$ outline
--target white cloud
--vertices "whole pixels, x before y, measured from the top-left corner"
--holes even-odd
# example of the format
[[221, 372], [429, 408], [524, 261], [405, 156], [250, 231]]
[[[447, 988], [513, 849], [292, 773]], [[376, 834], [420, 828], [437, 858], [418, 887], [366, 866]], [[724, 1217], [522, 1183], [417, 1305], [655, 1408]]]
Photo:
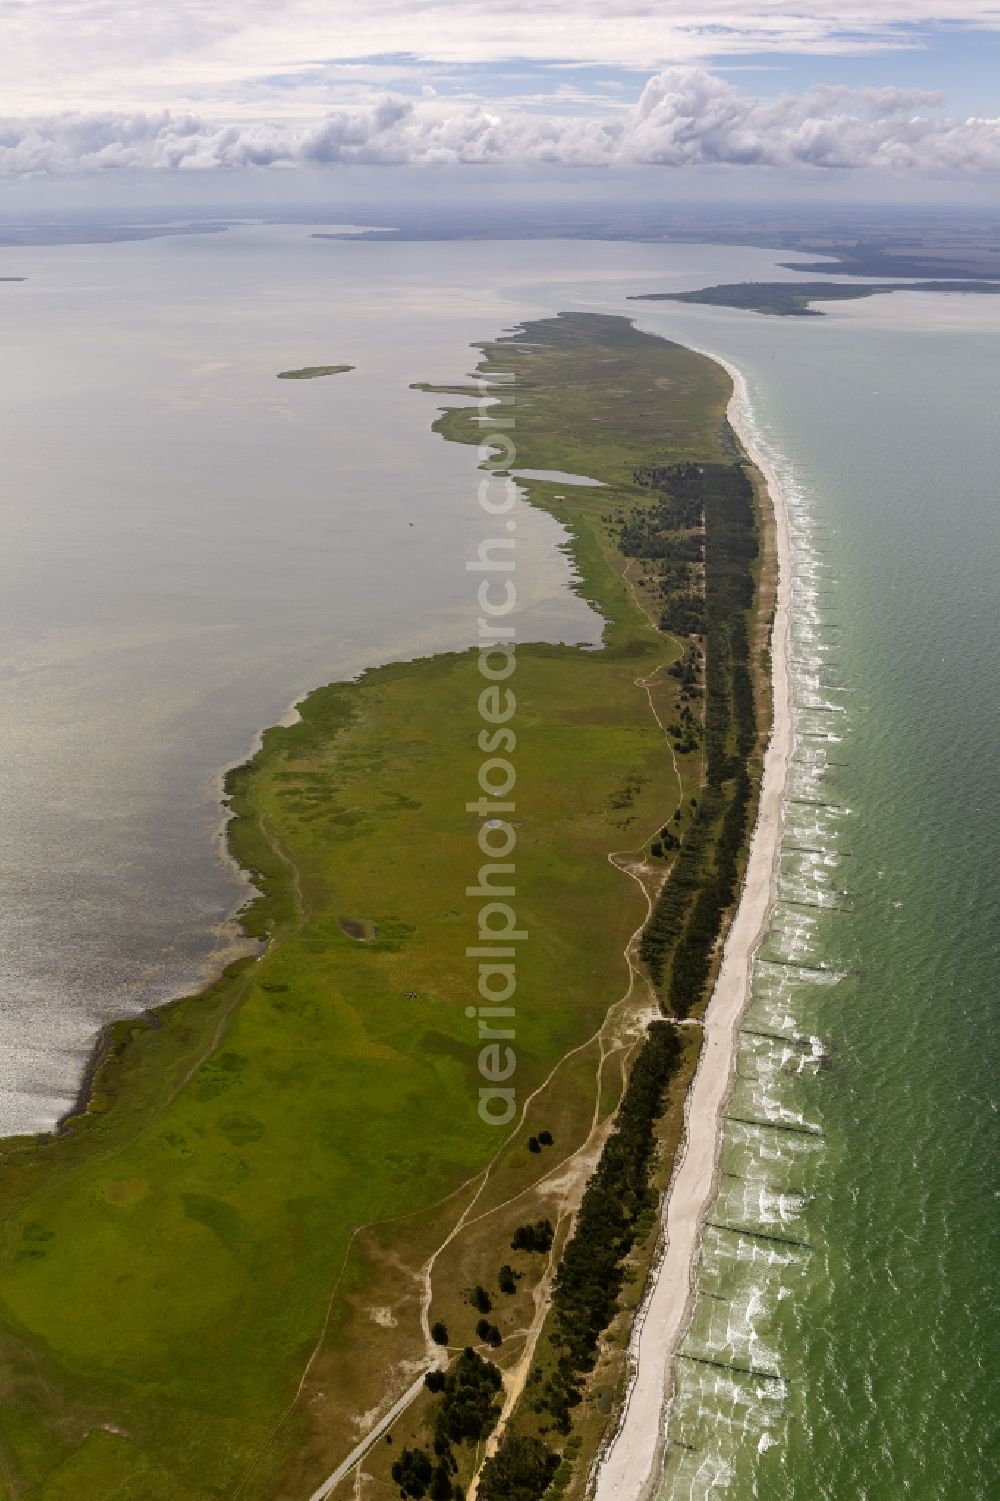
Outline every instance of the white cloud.
[[450, 108], [439, 98], [414, 100], [385, 95], [369, 105], [334, 111], [312, 124], [207, 121], [193, 115], [104, 112], [63, 114], [0, 121], [0, 176], [129, 168], [177, 170], [353, 164], [458, 165], [480, 164], [606, 167], [650, 164], [673, 168], [704, 165], [872, 169], [933, 173], [1000, 171], [1000, 119], [951, 119], [940, 114], [938, 97], [918, 90], [819, 88], [766, 100], [746, 93], [730, 81], [698, 68], [676, 66], [651, 77], [635, 107], [599, 116], [488, 111], [479, 106]]
[[253, 91], [276, 77], [307, 82], [317, 65], [353, 59], [408, 55], [447, 64], [488, 63], [516, 59], [596, 63], [650, 72], [662, 66], [774, 49], [800, 53], [860, 52], [876, 48], [920, 45], [920, 27], [949, 23], [1000, 30], [998, 0], [843, 0], [835, 7], [826, 0], [515, 0], [0, 0], [0, 96], [11, 113], [48, 112], [61, 108], [156, 108], [201, 98], [212, 112], [254, 113]]

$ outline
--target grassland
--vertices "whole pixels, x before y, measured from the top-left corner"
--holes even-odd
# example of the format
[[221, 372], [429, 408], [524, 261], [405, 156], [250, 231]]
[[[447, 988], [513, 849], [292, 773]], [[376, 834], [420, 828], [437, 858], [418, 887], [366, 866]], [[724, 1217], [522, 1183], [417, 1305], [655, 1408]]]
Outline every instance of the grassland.
[[[665, 672], [684, 648], [656, 628], [619, 549], [614, 513], [654, 504], [634, 475], [642, 467], [731, 461], [724, 416], [730, 381], [711, 361], [610, 318], [579, 314], [540, 322], [483, 350], [486, 369], [515, 375], [518, 464], [592, 475], [606, 490], [531, 485], [532, 499], [567, 525], [580, 588], [606, 619], [603, 651], [536, 644], [519, 648], [517, 672], [517, 910], [530, 934], [519, 961], [516, 1085], [524, 1113], [505, 1134], [478, 1118], [475, 972], [464, 950], [475, 939], [476, 821], [464, 809], [477, 792], [480, 675], [472, 652], [391, 665], [310, 694], [295, 725], [269, 730], [255, 759], [229, 776], [231, 847], [261, 892], [243, 918], [263, 953], [234, 965], [207, 991], [105, 1034], [87, 1107], [57, 1137], [4, 1143], [0, 1156], [0, 1483], [10, 1501], [276, 1501], [307, 1496], [428, 1358], [421, 1313], [446, 1321], [453, 1346], [474, 1342], [476, 1316], [464, 1292], [500, 1259], [515, 1261], [522, 1280], [499, 1314], [502, 1366], [515, 1369], [544, 1310], [544, 1288], [639, 1042], [652, 995], [628, 954], [667, 866], [649, 856], [649, 842], [700, 782], [701, 751], [677, 756], [660, 726], [676, 709], [676, 681]], [[506, 1251], [514, 1226], [550, 1212], [558, 1231], [551, 1258]], [[439, 419], [445, 437], [477, 443], [481, 429], [460, 407]], [[525, 1143], [546, 1128], [555, 1144], [535, 1155]]]
[[310, 366], [279, 372], [275, 378], [285, 380], [310, 380], [353, 371], [356, 367], [350, 364]]
[[862, 299], [881, 294], [902, 291], [987, 294], [1000, 292], [1000, 282], [932, 280], [922, 281], [872, 283], [802, 282], [754, 282], [718, 285], [687, 292], [638, 294], [627, 299], [643, 301], [672, 301], [738, 308], [776, 316], [826, 316], [821, 310], [811, 306], [816, 301], [846, 301]]

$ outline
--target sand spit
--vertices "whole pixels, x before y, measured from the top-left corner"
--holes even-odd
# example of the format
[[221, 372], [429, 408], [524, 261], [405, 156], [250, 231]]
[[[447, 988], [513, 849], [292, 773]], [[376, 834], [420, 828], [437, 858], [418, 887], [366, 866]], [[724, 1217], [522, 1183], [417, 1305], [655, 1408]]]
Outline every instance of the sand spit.
[[768, 924], [775, 893], [787, 777], [795, 738], [789, 656], [791, 588], [791, 552], [786, 504], [777, 476], [754, 442], [746, 383], [741, 373], [713, 354], [733, 378], [734, 388], [728, 411], [730, 423], [766, 480], [774, 513], [778, 564], [778, 582], [772, 641], [773, 723], [764, 763], [760, 802], [740, 903], [727, 940], [718, 979], [705, 1016], [705, 1041], [699, 1066], [686, 1103], [686, 1133], [683, 1151], [665, 1203], [664, 1250], [652, 1274], [648, 1295], [637, 1316], [630, 1345], [631, 1378], [619, 1427], [606, 1449], [595, 1474], [595, 1501], [645, 1501], [656, 1490], [667, 1442], [668, 1403], [675, 1357], [691, 1315], [695, 1274], [704, 1220], [716, 1191], [722, 1114], [732, 1088], [740, 1022], [748, 1003], [753, 960]]

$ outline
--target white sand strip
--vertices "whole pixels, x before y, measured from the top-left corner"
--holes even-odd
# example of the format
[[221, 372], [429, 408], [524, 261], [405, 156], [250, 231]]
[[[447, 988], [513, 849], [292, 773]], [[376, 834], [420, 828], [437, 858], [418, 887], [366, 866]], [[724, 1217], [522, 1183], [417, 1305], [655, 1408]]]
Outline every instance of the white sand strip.
[[704, 1219], [716, 1192], [722, 1114], [732, 1089], [740, 1021], [748, 1003], [752, 961], [767, 927], [775, 893], [787, 776], [794, 738], [789, 656], [789, 627], [791, 596], [791, 553], [785, 500], [773, 468], [754, 445], [746, 383], [740, 372], [712, 354], [731, 376], [735, 386], [728, 410], [729, 420], [767, 483], [774, 513], [778, 567], [777, 596], [772, 641], [773, 723], [764, 763], [760, 802], [741, 899], [729, 933], [718, 978], [705, 1016], [705, 1042], [686, 1104], [686, 1133], [683, 1151], [666, 1199], [663, 1254], [651, 1275], [651, 1288], [634, 1324], [630, 1348], [631, 1379], [619, 1428], [605, 1451], [595, 1478], [595, 1501], [646, 1501], [658, 1484], [667, 1440], [667, 1401], [672, 1384], [675, 1357], [691, 1316], [695, 1275]]

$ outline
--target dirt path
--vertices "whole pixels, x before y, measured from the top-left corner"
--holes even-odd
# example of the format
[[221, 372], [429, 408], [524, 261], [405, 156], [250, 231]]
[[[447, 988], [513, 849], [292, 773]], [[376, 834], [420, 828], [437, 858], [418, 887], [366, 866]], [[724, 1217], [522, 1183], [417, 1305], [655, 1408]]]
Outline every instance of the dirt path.
[[[652, 911], [654, 900], [665, 878], [662, 869], [650, 866], [630, 852], [613, 852], [608, 855], [609, 862], [640, 885], [647, 909], [624, 947], [623, 956], [628, 967], [629, 983], [624, 995], [611, 1007], [599, 1033], [601, 1052], [597, 1072], [594, 1114], [590, 1134], [578, 1151], [524, 1193], [536, 1191], [567, 1165], [571, 1165], [571, 1178], [559, 1181], [564, 1190], [563, 1207], [556, 1224], [557, 1236], [566, 1219], [570, 1220], [569, 1234], [587, 1181], [596, 1167], [616, 1112], [601, 1121], [600, 1104], [604, 1065], [618, 1053], [624, 1091], [628, 1057], [640, 1043], [645, 1024], [661, 1015], [657, 999], [637, 959], [637, 947]], [[549, 1307], [549, 1297], [558, 1259], [553, 1249], [545, 1273], [534, 1290], [535, 1314], [525, 1336], [524, 1348], [515, 1367], [505, 1375], [504, 1400], [497, 1425], [488, 1440], [468, 1492], [468, 1501], [475, 1501], [483, 1464], [498, 1448], [509, 1419], [522, 1395]], [[619, 1009], [627, 1009], [640, 987], [645, 989], [649, 1003], [644, 1011], [634, 1012], [630, 1037], [627, 1032], [616, 1048], [605, 1050], [604, 1036], [608, 1023]], [[650, 706], [657, 723], [663, 728], [650, 697]], [[649, 692], [647, 681], [638, 680], [638, 684]], [[683, 788], [678, 774], [678, 795], [682, 796]]]
[[[484, 1450], [469, 1492], [469, 1501], [474, 1501], [482, 1465], [497, 1446], [526, 1381], [549, 1306], [549, 1296], [558, 1261], [555, 1247], [561, 1244], [559, 1231], [570, 1221], [569, 1232], [587, 1180], [593, 1172], [614, 1117], [614, 1110], [602, 1120], [601, 1101], [605, 1067], [617, 1056], [624, 1089], [628, 1058], [640, 1043], [645, 1023], [660, 1015], [659, 1005], [638, 960], [636, 949], [668, 870], [647, 864], [639, 852], [609, 852], [608, 861], [640, 886], [645, 904], [644, 915], [622, 950], [629, 978], [625, 992], [609, 1008], [596, 1032], [561, 1057], [522, 1105], [513, 1136], [522, 1130], [531, 1106], [567, 1061], [597, 1043], [599, 1050], [595, 1073], [595, 1098], [590, 1130], [582, 1146], [553, 1166], [543, 1179], [478, 1215], [473, 1214], [511, 1137], [506, 1138], [488, 1164], [449, 1194], [444, 1204], [474, 1188], [474, 1192], [451, 1228], [421, 1268], [420, 1320], [427, 1366], [312, 1495], [308, 1501], [323, 1501], [358, 1467], [387, 1428], [420, 1396], [426, 1372], [443, 1364], [446, 1355], [430, 1336], [430, 1314], [435, 1266], [449, 1245], [465, 1230], [510, 1206], [519, 1199], [557, 1182], [561, 1199], [553, 1250], [533, 1294], [534, 1312], [518, 1362], [505, 1377], [504, 1400], [500, 1419]], [[355, 1242], [360, 1233], [376, 1227], [374, 1223], [355, 1229], [329, 1300], [323, 1326], [294, 1395], [233, 1497], [237, 1501], [260, 1461], [296, 1407], [324, 1343], [335, 1300]], [[677, 783], [678, 807], [683, 799], [684, 785], [672, 743], [653, 700], [652, 684], [662, 670], [658, 668], [648, 677], [635, 682], [646, 693], [650, 711], [669, 748]], [[276, 855], [291, 869], [297, 907], [304, 921], [305, 911], [297, 869], [265, 829]], [[638, 597], [627, 567], [623, 573], [638, 609], [655, 625], [649, 612]], [[636, 1011], [634, 1004], [639, 987], [646, 989], [647, 1005]]]
[[361, 1461], [382, 1435], [390, 1428], [392, 1424], [420, 1393], [424, 1385], [424, 1373], [423, 1372], [402, 1396], [370, 1430], [332, 1474], [310, 1496], [309, 1501], [326, 1501], [336, 1487]]
[[[429, 1369], [440, 1361], [440, 1353], [430, 1336], [430, 1309], [433, 1299], [433, 1275], [437, 1260], [458, 1235], [529, 1194], [535, 1194], [556, 1179], [563, 1199], [556, 1221], [553, 1251], [533, 1294], [534, 1312], [518, 1362], [505, 1376], [501, 1416], [484, 1449], [468, 1493], [468, 1501], [475, 1501], [483, 1463], [496, 1451], [510, 1417], [524, 1389], [547, 1313], [552, 1282], [559, 1261], [554, 1247], [561, 1245], [560, 1232], [569, 1218], [571, 1228], [585, 1185], [595, 1168], [614, 1117], [600, 1118], [604, 1068], [613, 1057], [619, 1056], [624, 1089], [628, 1057], [640, 1043], [644, 1025], [661, 1014], [656, 997], [637, 958], [638, 945], [656, 898], [670, 870], [648, 864], [633, 851], [612, 852], [607, 855], [609, 863], [637, 883], [644, 896], [645, 912], [622, 950], [628, 972], [628, 985], [622, 996], [611, 1006], [596, 1033], [561, 1058], [522, 1105], [517, 1130], [522, 1128], [532, 1103], [550, 1083], [565, 1062], [597, 1041], [600, 1049], [595, 1078], [595, 1100], [590, 1132], [579, 1148], [559, 1163], [542, 1179], [480, 1215], [472, 1215], [507, 1144], [505, 1143], [482, 1171], [479, 1187], [446, 1237], [422, 1268], [421, 1323]], [[684, 785], [671, 740], [653, 699], [652, 684], [663, 669], [658, 667], [650, 676], [635, 681], [646, 694], [650, 711], [669, 749], [677, 783], [678, 807], [683, 799]], [[386, 1425], [382, 1419], [335, 1472], [336, 1484], [360, 1463]], [[632, 1025], [609, 1046], [608, 1034], [628, 1012], [639, 988], [645, 988], [648, 1004], [644, 1010], [633, 1013]], [[623, 574], [638, 609], [655, 625], [649, 611], [637, 595], [627, 564]], [[420, 1393], [422, 1377], [392, 1411], [395, 1417]], [[332, 1476], [309, 1501], [319, 1501], [333, 1492]], [[462, 1189], [476, 1181], [472, 1177]]]

